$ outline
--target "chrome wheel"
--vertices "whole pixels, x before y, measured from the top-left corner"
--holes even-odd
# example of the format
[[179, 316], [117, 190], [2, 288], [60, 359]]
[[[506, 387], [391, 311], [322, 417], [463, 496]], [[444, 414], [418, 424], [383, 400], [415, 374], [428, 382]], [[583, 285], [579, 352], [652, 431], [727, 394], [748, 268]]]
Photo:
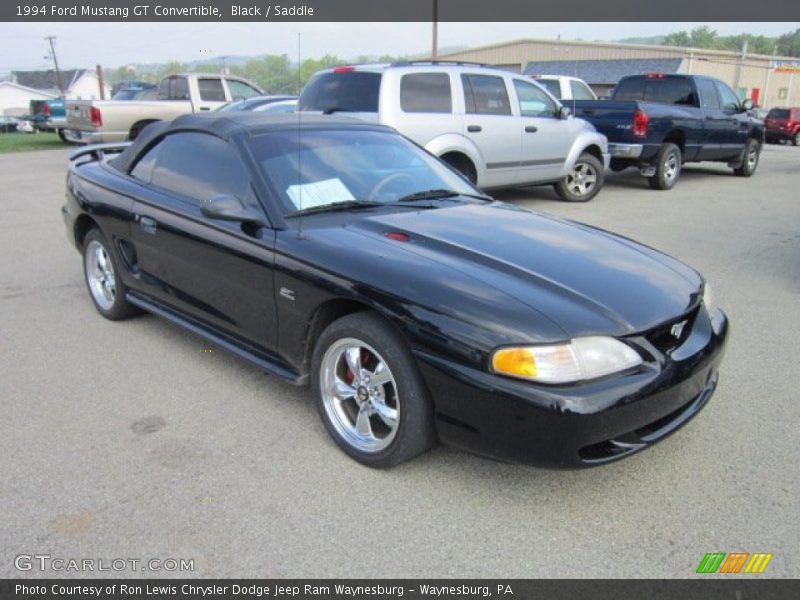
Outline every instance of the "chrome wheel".
[[92, 240], [86, 247], [84, 262], [85, 272], [87, 283], [94, 300], [101, 309], [108, 311], [112, 309], [116, 296], [116, 281], [113, 264], [104, 246], [96, 240]]
[[572, 194], [578, 197], [585, 196], [591, 193], [597, 183], [597, 172], [593, 165], [583, 162], [577, 162], [572, 171], [566, 176], [566, 186], [568, 191]]
[[366, 343], [355, 338], [344, 338], [338, 340], [329, 347], [322, 358], [320, 372], [320, 389], [323, 406], [331, 424], [343, 440], [353, 448], [365, 453], [377, 453], [387, 448], [397, 436], [400, 413], [400, 404], [396, 382], [388, 365], [381, 355]]
[[664, 179], [668, 184], [672, 182], [677, 178], [680, 168], [679, 157], [674, 153], [670, 153], [666, 158], [664, 162], [664, 167], [663, 171], [664, 175]]
[[759, 156], [758, 147], [756, 144], [752, 144], [750, 147], [746, 158], [748, 170], [750, 171], [754, 171], [757, 165]]

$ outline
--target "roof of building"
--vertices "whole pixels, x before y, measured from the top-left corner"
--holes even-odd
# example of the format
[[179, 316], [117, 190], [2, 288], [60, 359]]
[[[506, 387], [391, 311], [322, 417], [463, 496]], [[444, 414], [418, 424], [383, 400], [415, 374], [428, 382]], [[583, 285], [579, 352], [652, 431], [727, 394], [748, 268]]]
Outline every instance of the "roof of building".
[[45, 90], [36, 89], [11, 81], [0, 81], [0, 86], [4, 86], [13, 87], [27, 92], [32, 93], [43, 96], [47, 96], [55, 98], [58, 96], [49, 92]]
[[[16, 83], [31, 88], [38, 90], [55, 90], [59, 89], [58, 77], [55, 70], [49, 70], [45, 71], [13, 71], [12, 76]], [[65, 91], [69, 90], [75, 81], [88, 71], [85, 69], [73, 69], [69, 70], [60, 70], [61, 80]]]
[[524, 70], [525, 75], [566, 75], [580, 78], [591, 85], [606, 84], [615, 85], [623, 76], [656, 72], [663, 73], [676, 73], [681, 65], [683, 58], [653, 58], [651, 59], [619, 59], [597, 60], [559, 61], [536, 61], [528, 62]]

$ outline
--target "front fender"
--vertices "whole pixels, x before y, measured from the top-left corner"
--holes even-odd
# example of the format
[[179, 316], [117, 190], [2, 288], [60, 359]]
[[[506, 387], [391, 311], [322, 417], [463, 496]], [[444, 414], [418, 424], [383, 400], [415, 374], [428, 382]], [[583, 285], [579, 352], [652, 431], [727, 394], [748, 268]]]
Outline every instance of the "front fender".
[[589, 147], [594, 146], [600, 149], [603, 156], [602, 162], [605, 171], [609, 166], [608, 140], [605, 135], [595, 132], [587, 130], [579, 134], [576, 138], [568, 154], [562, 173], [564, 176], [572, 170], [577, 160]]

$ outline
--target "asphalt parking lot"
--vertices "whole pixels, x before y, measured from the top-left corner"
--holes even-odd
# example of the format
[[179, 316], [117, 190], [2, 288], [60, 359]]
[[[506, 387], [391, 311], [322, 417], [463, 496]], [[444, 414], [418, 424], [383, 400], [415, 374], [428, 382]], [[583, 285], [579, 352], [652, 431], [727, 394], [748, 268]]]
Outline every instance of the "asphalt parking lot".
[[688, 166], [674, 191], [654, 192], [634, 172], [611, 175], [605, 189], [589, 204], [560, 203], [551, 188], [534, 188], [496, 194], [502, 199], [606, 228], [659, 248], [695, 266], [714, 284], [718, 302], [730, 316], [732, 331], [717, 393], [705, 410], [684, 429], [650, 450], [611, 465], [580, 471], [554, 471], [495, 462], [442, 447], [392, 471], [369, 470], [346, 457], [325, 433], [307, 390], [291, 386], [151, 315], [116, 324], [99, 317], [87, 296], [78, 253], [67, 242], [61, 217], [67, 150], [0, 155], [0, 323], [2, 375], [0, 382], [0, 577], [76, 576], [75, 572], [18, 571], [14, 557], [35, 554], [67, 559], [192, 559], [194, 572], [123, 570], [117, 576], [279, 577], [692, 577], [705, 552], [769, 552], [775, 555], [762, 577], [800, 577], [800, 481], [798, 477], [800, 406], [797, 350], [800, 331], [800, 147], [766, 146], [758, 172], [749, 181], [734, 177], [723, 165]]

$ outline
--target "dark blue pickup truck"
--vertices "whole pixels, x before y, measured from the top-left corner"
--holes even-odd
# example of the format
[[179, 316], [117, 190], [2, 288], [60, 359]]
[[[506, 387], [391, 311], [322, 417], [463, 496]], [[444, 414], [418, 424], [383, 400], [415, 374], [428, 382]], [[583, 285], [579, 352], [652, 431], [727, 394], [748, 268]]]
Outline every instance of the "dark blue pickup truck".
[[619, 171], [628, 167], [638, 167], [653, 189], [665, 190], [673, 187], [679, 177], [683, 163], [699, 161], [727, 162], [737, 176], [749, 177], [755, 172], [764, 140], [764, 124], [747, 113], [754, 106], [750, 100], [741, 101], [729, 86], [717, 79], [701, 76], [658, 73], [621, 78], [610, 100], [574, 102], [575, 115], [591, 123], [608, 138], [612, 170]]

